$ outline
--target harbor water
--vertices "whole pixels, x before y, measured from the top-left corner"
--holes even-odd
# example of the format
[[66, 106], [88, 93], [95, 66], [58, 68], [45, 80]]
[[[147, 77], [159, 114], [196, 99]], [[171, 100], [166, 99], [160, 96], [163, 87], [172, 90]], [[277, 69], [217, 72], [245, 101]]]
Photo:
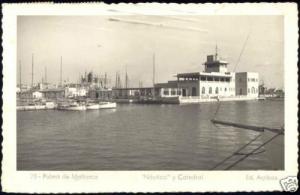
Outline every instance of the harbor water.
[[[17, 111], [17, 170], [23, 170], [160, 170], [209, 170], [259, 134], [255, 131], [226, 126], [214, 125], [209, 121], [214, 117], [220, 120], [260, 126], [274, 127], [279, 128], [284, 124], [284, 101], [264, 101], [221, 102], [217, 114], [215, 115], [219, 103], [209, 103], [182, 105], [153, 105], [131, 104], [118, 104], [117, 109], [76, 111], [43, 110], [35, 111]], [[284, 170], [284, 136], [282, 135], [261, 149], [262, 152], [250, 156], [230, 169], [237, 170]], [[246, 153], [256, 148], [270, 137], [271, 132], [265, 132], [262, 136], [246, 148], [242, 153]], [[227, 164], [228, 166], [237, 160], [233, 158]]]

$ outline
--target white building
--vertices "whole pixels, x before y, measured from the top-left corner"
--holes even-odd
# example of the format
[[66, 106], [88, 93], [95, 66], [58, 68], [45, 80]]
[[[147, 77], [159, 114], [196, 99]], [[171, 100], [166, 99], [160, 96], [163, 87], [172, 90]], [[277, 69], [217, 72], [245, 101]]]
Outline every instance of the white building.
[[259, 89], [258, 91], [259, 83], [259, 78], [258, 73], [250, 72], [238, 72], [240, 73], [236, 73], [236, 95], [238, 96], [242, 95], [243, 96], [258, 97]]
[[222, 98], [253, 98], [253, 99], [258, 97], [259, 79], [258, 73], [250, 72], [228, 72], [227, 68], [228, 62], [225, 61], [218, 58], [217, 52], [215, 55], [208, 55], [207, 60], [204, 64], [205, 68], [204, 72], [180, 73], [176, 75], [178, 81], [170, 81], [167, 83], [160, 83], [155, 85], [156, 91], [157, 91], [156, 96], [163, 98], [179, 96], [182, 97], [194, 97], [199, 99]]
[[40, 99], [43, 98], [43, 94], [39, 91], [35, 91], [32, 93], [32, 97], [36, 99]]
[[74, 85], [70, 85], [66, 87], [65, 86], [66, 92], [66, 96], [69, 97], [83, 97], [87, 96], [88, 91], [87, 90], [87, 89], [79, 85], [73, 84]]

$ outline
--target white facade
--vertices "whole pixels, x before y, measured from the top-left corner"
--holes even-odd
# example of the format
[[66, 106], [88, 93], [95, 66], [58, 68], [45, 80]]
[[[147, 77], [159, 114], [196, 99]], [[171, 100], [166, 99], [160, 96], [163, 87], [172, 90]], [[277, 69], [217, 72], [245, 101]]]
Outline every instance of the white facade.
[[259, 92], [258, 87], [259, 89], [259, 77], [258, 73], [250, 72], [238, 72], [240, 73], [236, 73], [236, 83], [235, 81], [236, 89], [236, 96], [243, 96], [254, 97], [258, 97]]
[[[201, 94], [200, 92], [202, 98], [215, 96], [220, 97], [230, 97], [235, 96], [235, 74], [233, 73], [228, 73], [225, 78], [223, 77], [212, 77], [215, 78], [211, 81], [200, 81], [200, 86]], [[213, 76], [217, 74], [211, 73], [211, 76]]]
[[68, 97], [82, 97], [87, 95], [87, 90], [85, 88], [81, 87], [77, 88], [79, 87], [66, 87], [67, 98]]
[[177, 81], [170, 81], [167, 83], [156, 84], [157, 90], [161, 90], [158, 95], [161, 97], [173, 97], [177, 96], [190, 97], [190, 98], [195, 97], [202, 99], [219, 98], [233, 98], [239, 96], [243, 96], [243, 98], [257, 98], [258, 96], [259, 78], [258, 73], [250, 72], [239, 72], [241, 73], [229, 72], [227, 70], [227, 62], [223, 60], [218, 59], [218, 55], [207, 55], [207, 62], [204, 63], [205, 67], [204, 72], [181, 73], [176, 75]]
[[36, 91], [32, 93], [32, 97], [37, 99], [41, 99], [43, 96], [43, 94], [41, 93], [42, 92]]

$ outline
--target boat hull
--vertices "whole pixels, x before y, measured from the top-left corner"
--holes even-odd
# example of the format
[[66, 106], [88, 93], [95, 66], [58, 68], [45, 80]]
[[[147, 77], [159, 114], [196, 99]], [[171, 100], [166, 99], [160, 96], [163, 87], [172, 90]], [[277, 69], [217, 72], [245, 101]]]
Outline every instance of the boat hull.
[[76, 111], [86, 110], [86, 106], [77, 106], [75, 107], [70, 107], [66, 108], [67, 110]]
[[111, 102], [109, 103], [100, 104], [99, 107], [101, 109], [109, 109], [116, 108], [117, 104], [116, 106], [116, 103], [112, 102], [114, 103]]
[[98, 104], [94, 104], [96, 105], [87, 105], [86, 108], [88, 110], [96, 110], [100, 108], [100, 105]]

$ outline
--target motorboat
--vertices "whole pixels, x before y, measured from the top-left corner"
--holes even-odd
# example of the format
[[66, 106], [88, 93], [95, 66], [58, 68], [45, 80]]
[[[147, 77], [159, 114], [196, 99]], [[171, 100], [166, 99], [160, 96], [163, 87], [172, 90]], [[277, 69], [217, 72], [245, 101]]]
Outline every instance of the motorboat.
[[64, 104], [63, 105], [59, 105], [58, 108], [60, 110], [65, 110], [80, 111], [88, 109], [86, 107], [86, 105], [74, 102], [68, 105]]
[[102, 109], [107, 109], [116, 108], [117, 106], [118, 105], [114, 102], [100, 102], [99, 104], [99, 108]]
[[95, 110], [100, 109], [100, 105], [96, 103], [89, 103], [86, 105], [86, 109], [89, 110]]

